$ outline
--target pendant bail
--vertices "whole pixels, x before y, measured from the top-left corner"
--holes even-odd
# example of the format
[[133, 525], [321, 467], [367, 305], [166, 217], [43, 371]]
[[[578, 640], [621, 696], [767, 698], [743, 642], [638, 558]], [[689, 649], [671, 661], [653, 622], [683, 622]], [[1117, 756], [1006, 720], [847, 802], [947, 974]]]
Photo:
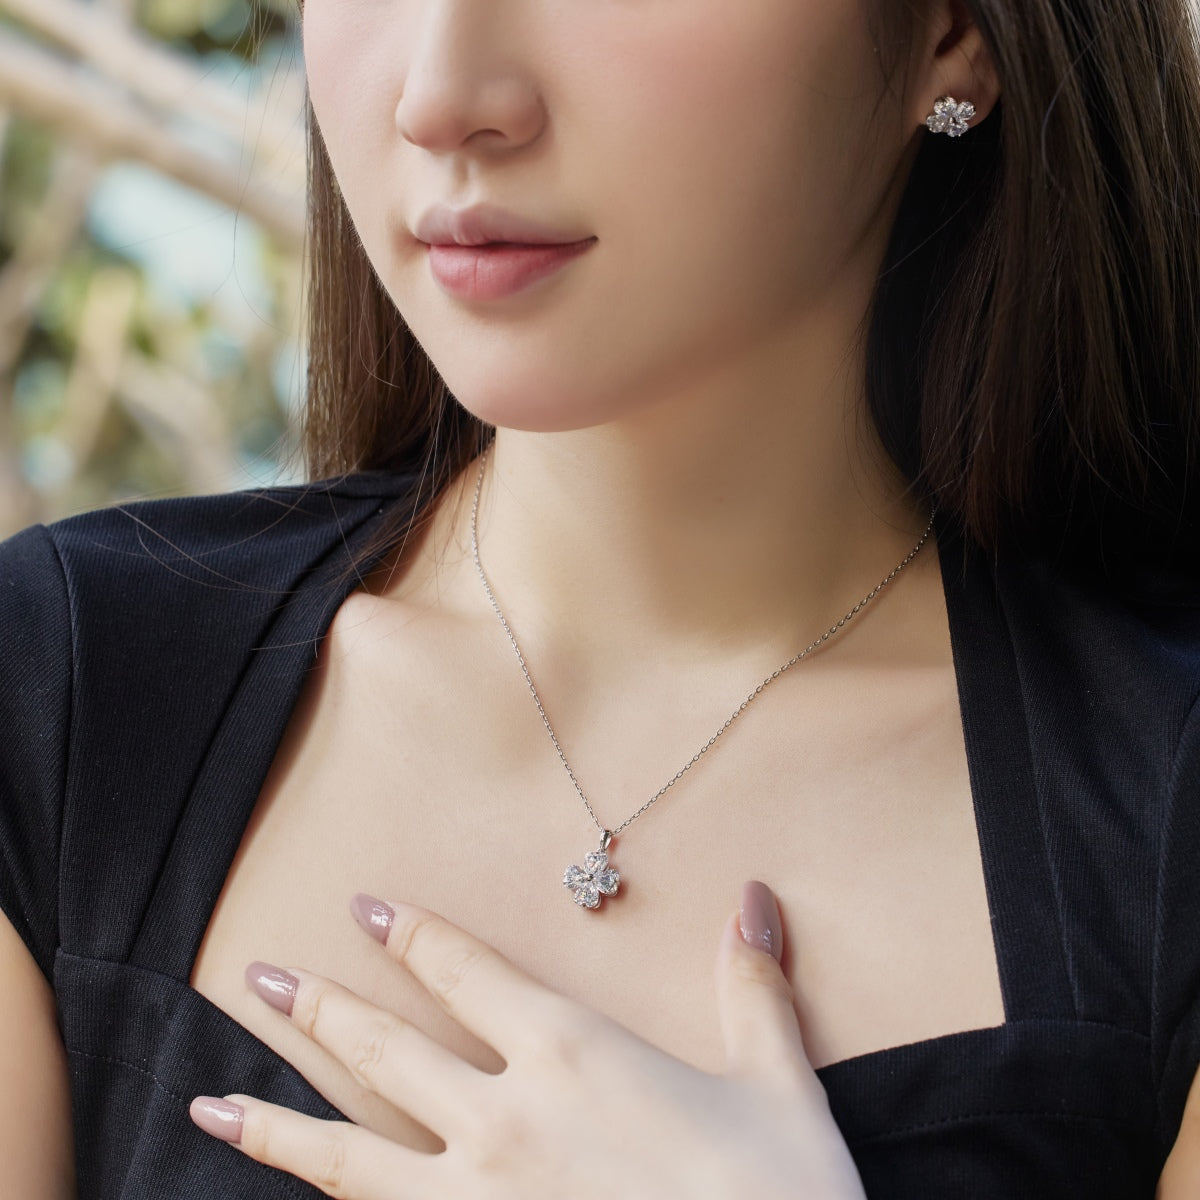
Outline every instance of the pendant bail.
[[600, 852], [604, 853], [607, 852], [614, 834], [607, 830], [602, 830], [602, 838], [600, 846]]

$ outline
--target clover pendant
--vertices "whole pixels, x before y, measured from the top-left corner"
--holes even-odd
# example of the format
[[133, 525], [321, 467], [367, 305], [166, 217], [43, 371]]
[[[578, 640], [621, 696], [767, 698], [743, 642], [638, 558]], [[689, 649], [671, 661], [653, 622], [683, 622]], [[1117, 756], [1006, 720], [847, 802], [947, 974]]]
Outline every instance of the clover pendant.
[[601, 896], [614, 896], [618, 890], [620, 877], [618, 872], [608, 866], [607, 848], [613, 836], [605, 830], [600, 849], [585, 855], [583, 868], [576, 865], [569, 866], [564, 873], [563, 884], [572, 890], [575, 904], [588, 909], [595, 909], [600, 906]]

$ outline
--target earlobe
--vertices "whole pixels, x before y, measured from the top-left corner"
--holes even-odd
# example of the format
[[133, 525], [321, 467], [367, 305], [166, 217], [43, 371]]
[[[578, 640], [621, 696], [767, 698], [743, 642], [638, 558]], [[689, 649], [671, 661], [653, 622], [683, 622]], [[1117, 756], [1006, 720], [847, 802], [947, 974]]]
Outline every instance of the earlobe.
[[[972, 128], [989, 115], [999, 97], [1000, 85], [992, 54], [965, 0], [939, 0], [932, 8], [928, 24], [919, 88], [914, 90], [914, 102], [920, 110], [915, 116], [914, 124], [928, 124], [929, 118], [938, 118], [937, 101], [950, 97], [973, 106], [975, 113], [969, 118]], [[941, 128], [939, 120], [937, 131], [952, 132], [951, 128]]]

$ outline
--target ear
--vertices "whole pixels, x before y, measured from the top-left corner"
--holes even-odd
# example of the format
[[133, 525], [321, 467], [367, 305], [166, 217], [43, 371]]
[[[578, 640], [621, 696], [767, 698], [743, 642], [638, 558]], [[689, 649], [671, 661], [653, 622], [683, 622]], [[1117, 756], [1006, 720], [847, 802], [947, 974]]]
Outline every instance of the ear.
[[931, 0], [927, 9], [927, 18], [914, 39], [910, 91], [913, 126], [923, 126], [927, 115], [932, 113], [935, 100], [946, 95], [974, 104], [976, 112], [970, 123], [975, 126], [990, 113], [1000, 95], [1000, 85], [991, 54], [973, 17], [967, 0]]

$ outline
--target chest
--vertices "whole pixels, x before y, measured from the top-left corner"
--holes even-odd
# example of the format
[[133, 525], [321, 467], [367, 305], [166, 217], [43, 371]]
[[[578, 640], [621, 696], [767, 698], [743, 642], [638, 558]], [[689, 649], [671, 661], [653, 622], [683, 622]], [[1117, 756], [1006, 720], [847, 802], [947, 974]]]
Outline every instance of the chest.
[[[719, 931], [747, 879], [763, 879], [779, 897], [784, 923], [785, 959], [811, 1059], [817, 1067], [874, 1050], [1001, 1023], [1004, 1017], [953, 669], [949, 661], [872, 675], [821, 666], [782, 684], [612, 842], [609, 859], [622, 875], [620, 894], [592, 913], [575, 906], [562, 883], [563, 869], [597, 847], [600, 837], [548, 740], [527, 693], [511, 686], [511, 663], [493, 664], [391, 645], [390, 656], [407, 668], [376, 675], [335, 626], [323, 664], [309, 679], [249, 822], [193, 967], [191, 985], [299, 1068], [316, 1088], [352, 1119], [416, 1147], [437, 1148], [437, 1138], [361, 1090], [343, 1069], [246, 990], [241, 972], [254, 958], [324, 973], [407, 1018], [477, 1066], [498, 1069], [496, 1053], [451, 1021], [355, 925], [346, 907], [355, 891], [414, 902], [438, 911], [501, 951], [545, 985], [594, 1007], [665, 1050], [708, 1071], [724, 1067], [712, 976]], [[712, 733], [690, 705], [642, 705], [598, 723], [588, 763], [589, 798], [607, 829], [625, 821], [687, 758], [677, 750]]]

